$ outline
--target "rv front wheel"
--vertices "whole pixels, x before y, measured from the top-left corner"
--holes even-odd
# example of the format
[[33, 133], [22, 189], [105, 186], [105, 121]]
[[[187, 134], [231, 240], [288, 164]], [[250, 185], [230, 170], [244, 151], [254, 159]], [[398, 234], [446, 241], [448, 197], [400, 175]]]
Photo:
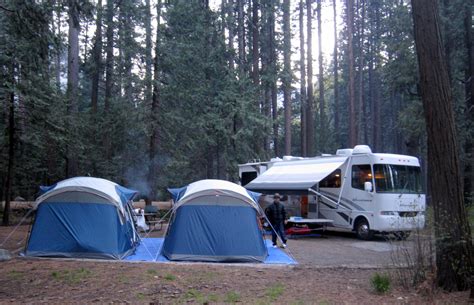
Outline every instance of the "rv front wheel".
[[367, 220], [363, 218], [362, 217], [359, 221], [358, 219], [355, 229], [357, 237], [358, 238], [362, 240], [368, 240], [372, 239], [374, 232], [371, 230]]

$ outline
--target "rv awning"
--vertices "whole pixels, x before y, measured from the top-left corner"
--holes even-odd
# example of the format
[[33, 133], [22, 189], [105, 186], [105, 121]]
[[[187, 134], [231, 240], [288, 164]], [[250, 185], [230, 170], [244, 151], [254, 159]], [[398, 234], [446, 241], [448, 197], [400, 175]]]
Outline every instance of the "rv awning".
[[338, 168], [346, 161], [347, 157], [323, 157], [314, 159], [295, 161], [281, 162], [277, 162], [270, 168], [258, 177], [245, 186], [247, 189], [261, 192], [270, 191], [306, 191], [311, 187], [318, 183]]

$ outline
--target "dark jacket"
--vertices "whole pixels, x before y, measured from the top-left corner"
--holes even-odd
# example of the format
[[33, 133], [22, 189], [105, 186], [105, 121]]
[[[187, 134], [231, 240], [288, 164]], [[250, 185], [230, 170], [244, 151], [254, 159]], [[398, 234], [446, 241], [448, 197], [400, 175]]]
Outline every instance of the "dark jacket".
[[273, 204], [267, 207], [265, 211], [265, 213], [268, 219], [272, 225], [277, 225], [284, 222], [286, 218], [286, 211], [284, 207], [281, 203], [277, 204], [273, 203]]

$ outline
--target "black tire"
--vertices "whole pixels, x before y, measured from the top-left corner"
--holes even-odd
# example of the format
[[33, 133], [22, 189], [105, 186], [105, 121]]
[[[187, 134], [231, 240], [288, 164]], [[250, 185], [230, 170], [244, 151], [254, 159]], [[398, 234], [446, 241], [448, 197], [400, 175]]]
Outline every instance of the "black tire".
[[373, 237], [374, 233], [370, 228], [368, 221], [364, 218], [360, 218], [362, 219], [358, 220], [355, 226], [355, 231], [358, 239], [365, 240], [371, 240]]
[[395, 235], [396, 239], [401, 241], [404, 240], [405, 240], [410, 236], [411, 232], [412, 231], [398, 231], [393, 233]]

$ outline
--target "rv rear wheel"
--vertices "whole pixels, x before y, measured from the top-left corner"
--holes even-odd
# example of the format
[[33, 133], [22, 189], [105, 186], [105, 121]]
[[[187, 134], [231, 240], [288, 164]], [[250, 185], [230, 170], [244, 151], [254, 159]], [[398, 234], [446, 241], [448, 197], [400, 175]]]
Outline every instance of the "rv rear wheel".
[[362, 240], [371, 240], [373, 236], [374, 232], [371, 230], [367, 220], [365, 218], [361, 218], [361, 219], [357, 221], [355, 228], [356, 233], [357, 237], [358, 238]]

